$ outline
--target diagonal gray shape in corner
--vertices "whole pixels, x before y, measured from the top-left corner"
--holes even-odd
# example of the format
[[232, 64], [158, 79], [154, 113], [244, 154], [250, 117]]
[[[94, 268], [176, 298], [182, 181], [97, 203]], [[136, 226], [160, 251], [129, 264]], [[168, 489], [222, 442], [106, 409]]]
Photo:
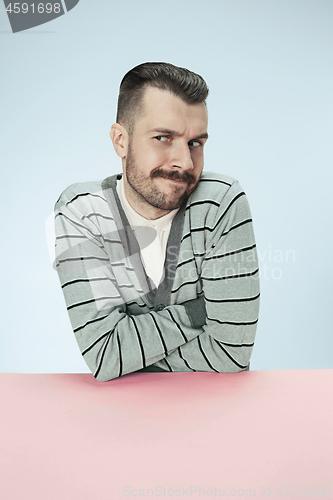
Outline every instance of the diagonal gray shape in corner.
[[77, 4], [78, 4], [79, 0], [64, 0], [65, 2], [66, 7], [67, 11], [67, 12], [74, 8]]
[[[15, 33], [29, 29], [49, 22], [65, 14], [61, 0], [49, 0], [45, 3], [39, 2], [28, 3], [24, 1], [12, 2], [9, 0], [4, 0], [4, 3], [11, 27], [13, 33]], [[65, 4], [68, 11], [75, 7], [80, 0], [65, 0]]]

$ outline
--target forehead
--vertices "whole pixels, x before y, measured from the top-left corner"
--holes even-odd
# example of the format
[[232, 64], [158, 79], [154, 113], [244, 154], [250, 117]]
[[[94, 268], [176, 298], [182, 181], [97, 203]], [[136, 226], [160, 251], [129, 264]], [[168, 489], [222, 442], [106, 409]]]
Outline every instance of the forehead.
[[206, 107], [204, 103], [192, 104], [188, 104], [179, 97], [168, 91], [152, 87], [146, 87], [143, 97], [143, 112], [139, 120], [141, 129], [149, 130], [158, 127], [167, 129], [168, 128], [179, 131], [180, 133], [193, 132], [194, 135], [203, 133], [207, 131], [208, 116]]

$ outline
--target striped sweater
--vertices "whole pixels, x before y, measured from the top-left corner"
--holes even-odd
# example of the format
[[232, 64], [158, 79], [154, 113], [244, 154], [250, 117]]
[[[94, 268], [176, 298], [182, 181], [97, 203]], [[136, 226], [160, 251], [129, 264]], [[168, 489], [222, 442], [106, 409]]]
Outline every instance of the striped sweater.
[[[259, 273], [256, 247], [250, 210], [246, 196], [238, 182], [230, 177], [210, 172], [203, 172], [197, 187], [185, 201], [173, 219], [167, 245], [163, 279], [157, 288], [145, 271], [140, 254], [140, 248], [122, 207], [116, 189], [116, 183], [122, 174], [116, 174], [101, 181], [72, 184], [62, 193], [55, 205], [55, 267], [59, 276], [73, 330], [83, 357], [94, 377], [100, 381], [107, 381], [135, 371], [165, 371], [174, 372], [191, 371], [236, 372], [248, 369], [254, 342], [259, 310]], [[147, 227], [147, 244], [154, 239], [154, 229]]]

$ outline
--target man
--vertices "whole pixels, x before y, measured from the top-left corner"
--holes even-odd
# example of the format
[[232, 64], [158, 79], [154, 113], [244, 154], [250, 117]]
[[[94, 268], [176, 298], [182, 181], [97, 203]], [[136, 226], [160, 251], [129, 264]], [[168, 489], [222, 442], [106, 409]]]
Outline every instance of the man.
[[97, 380], [106, 381], [137, 371], [191, 371], [236, 372], [248, 369], [258, 320], [259, 296], [258, 261], [250, 211], [245, 194], [236, 180], [221, 174], [203, 171], [204, 162], [203, 149], [208, 137], [206, 100], [208, 88], [202, 77], [185, 69], [164, 63], [144, 63], [130, 70], [121, 82], [116, 123], [112, 126], [110, 134], [116, 153], [122, 160], [123, 174], [113, 175], [101, 181], [74, 184], [64, 191], [55, 205], [56, 251], [56, 265], [74, 333], [85, 361]]

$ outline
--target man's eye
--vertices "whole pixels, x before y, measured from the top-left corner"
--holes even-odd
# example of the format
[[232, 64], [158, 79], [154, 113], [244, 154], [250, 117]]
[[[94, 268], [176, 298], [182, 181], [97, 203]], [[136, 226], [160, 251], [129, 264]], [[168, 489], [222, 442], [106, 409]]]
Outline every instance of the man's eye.
[[156, 136], [155, 139], [159, 140], [161, 142], [166, 142], [170, 139], [169, 138], [168, 136], [164, 136], [160, 135], [161, 136]]
[[192, 140], [193, 141], [189, 141], [189, 145], [193, 147], [199, 147], [201, 146], [201, 142], [200, 141]]

